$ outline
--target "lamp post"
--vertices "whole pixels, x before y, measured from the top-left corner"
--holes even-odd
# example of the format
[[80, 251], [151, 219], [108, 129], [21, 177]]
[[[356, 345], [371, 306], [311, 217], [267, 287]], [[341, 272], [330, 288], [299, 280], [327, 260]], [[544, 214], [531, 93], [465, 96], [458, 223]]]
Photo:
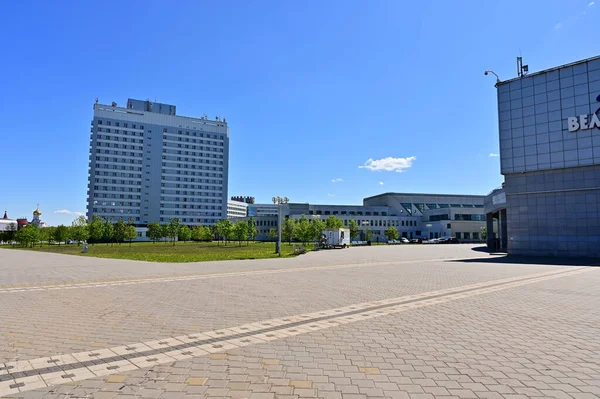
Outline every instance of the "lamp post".
[[290, 200], [286, 197], [281, 197], [277, 196], [272, 198], [273, 203], [278, 205], [278, 240], [276, 246], [276, 252], [280, 257], [281, 255], [281, 247], [282, 231], [281, 214], [282, 204], [287, 204]]

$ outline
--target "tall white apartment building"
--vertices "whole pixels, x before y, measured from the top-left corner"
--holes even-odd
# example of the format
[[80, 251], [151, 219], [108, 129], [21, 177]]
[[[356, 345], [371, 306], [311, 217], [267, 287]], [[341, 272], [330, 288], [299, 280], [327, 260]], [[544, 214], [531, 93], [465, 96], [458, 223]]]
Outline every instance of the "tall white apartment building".
[[229, 129], [225, 119], [208, 120], [206, 116], [195, 118], [176, 115], [176, 107], [172, 105], [129, 99], [125, 107], [94, 103], [94, 117], [91, 127], [87, 217], [91, 219], [95, 215], [116, 222], [120, 217], [126, 222], [131, 220], [140, 228], [152, 222], [166, 223], [171, 218], [177, 218], [185, 225], [210, 224], [227, 217], [229, 140]]

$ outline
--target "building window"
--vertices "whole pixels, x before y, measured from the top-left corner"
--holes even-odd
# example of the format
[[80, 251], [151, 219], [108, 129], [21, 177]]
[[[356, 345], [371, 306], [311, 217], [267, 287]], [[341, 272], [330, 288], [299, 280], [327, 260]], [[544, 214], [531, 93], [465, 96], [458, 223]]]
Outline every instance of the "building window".
[[464, 239], [470, 239], [470, 233], [466, 232], [464, 234]]
[[460, 232], [456, 232], [455, 235], [455, 236], [457, 239], [461, 239], [461, 234]]
[[479, 234], [478, 232], [474, 232], [472, 233], [473, 239], [474, 239], [478, 240], [479, 238]]
[[451, 228], [451, 224], [449, 222], [447, 225], [447, 229], [450, 229]]

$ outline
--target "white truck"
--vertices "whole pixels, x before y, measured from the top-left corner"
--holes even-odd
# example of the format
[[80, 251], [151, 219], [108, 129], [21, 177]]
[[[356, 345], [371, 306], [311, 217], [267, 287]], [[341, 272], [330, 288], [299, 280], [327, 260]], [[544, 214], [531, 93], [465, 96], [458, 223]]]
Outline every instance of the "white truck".
[[350, 244], [350, 230], [345, 228], [327, 228], [322, 230], [321, 248], [325, 248], [329, 249], [334, 248], [347, 248]]

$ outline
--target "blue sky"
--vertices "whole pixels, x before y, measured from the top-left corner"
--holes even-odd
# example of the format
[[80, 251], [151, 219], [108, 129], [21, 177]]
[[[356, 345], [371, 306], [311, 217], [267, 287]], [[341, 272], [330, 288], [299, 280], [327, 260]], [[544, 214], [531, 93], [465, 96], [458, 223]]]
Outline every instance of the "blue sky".
[[125, 103], [128, 97], [175, 104], [181, 116], [226, 116], [231, 130], [229, 194], [254, 196], [263, 203], [275, 195], [287, 196], [295, 202], [359, 204], [364, 197], [387, 191], [484, 194], [501, 184], [498, 154], [497, 109], [493, 77], [482, 73], [491, 68], [504, 80], [516, 76], [516, 56], [522, 55], [531, 72], [598, 55], [597, 27], [599, 5], [589, 1], [424, 1], [311, 1], [195, 1], [170, 3], [162, 1], [98, 2], [8, 2], [3, 5], [0, 39], [3, 62], [0, 67], [0, 144], [2, 148], [0, 206], [11, 217], [30, 216], [37, 202], [49, 224], [70, 223], [77, 212], [85, 212], [89, 135], [93, 101]]

